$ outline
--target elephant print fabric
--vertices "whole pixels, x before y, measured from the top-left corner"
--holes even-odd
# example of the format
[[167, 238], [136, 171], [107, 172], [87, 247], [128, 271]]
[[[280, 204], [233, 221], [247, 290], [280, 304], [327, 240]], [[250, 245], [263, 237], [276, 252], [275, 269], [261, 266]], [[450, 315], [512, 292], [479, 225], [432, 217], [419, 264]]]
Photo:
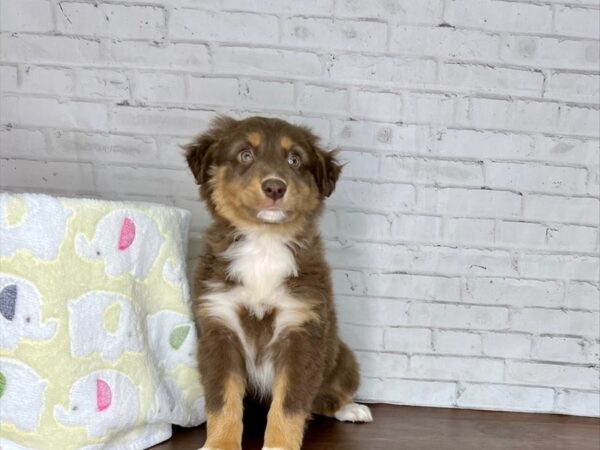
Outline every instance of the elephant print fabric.
[[125, 352], [140, 352], [143, 348], [141, 336], [141, 331], [137, 315], [130, 300], [126, 297], [120, 294], [98, 291], [93, 291], [87, 293], [75, 300], [69, 302], [69, 329], [71, 349], [71, 354], [75, 357], [86, 356], [93, 353], [99, 353], [104, 360], [115, 361]]
[[205, 420], [204, 398], [196, 364], [197, 336], [191, 309], [186, 271], [186, 249], [191, 214], [187, 211], [155, 204], [59, 198], [33, 194], [0, 194], [0, 450], [51, 450], [142, 449], [151, 447], [169, 438], [172, 424], [194, 426]]
[[34, 369], [19, 361], [6, 358], [0, 358], [0, 422], [13, 424], [17, 429], [28, 432], [36, 431], [39, 425], [42, 408], [44, 404], [44, 397], [47, 381], [41, 379]]
[[23, 279], [5, 274], [0, 274], [0, 345], [2, 349], [14, 350], [22, 339], [27, 340], [43, 341], [51, 339], [55, 335], [57, 327], [57, 320], [50, 320], [41, 324], [40, 317], [40, 294], [37, 288]]
[[[0, 194], [0, 256], [4, 257], [11, 256], [19, 251], [30, 252], [34, 257], [45, 260], [53, 260], [58, 256], [59, 248], [64, 239], [68, 219], [71, 214], [69, 210], [65, 209], [57, 199], [33, 194], [24, 194], [18, 197], [7, 194]], [[46, 237], [42, 240], [40, 236]]]
[[146, 215], [137, 211], [122, 210], [109, 213], [100, 220], [91, 241], [87, 240], [83, 234], [78, 234], [75, 241], [77, 254], [83, 258], [93, 260], [101, 260], [105, 265], [106, 273], [115, 277], [127, 272], [139, 280], [144, 280], [148, 275], [158, 255], [163, 239], [155, 222]]
[[89, 437], [101, 437], [111, 429], [132, 426], [137, 420], [139, 412], [139, 397], [137, 389], [131, 380], [123, 374], [114, 370], [101, 370], [92, 373], [76, 381], [69, 392], [69, 404], [67, 408], [57, 404], [54, 409], [55, 420], [66, 426], [85, 426]]

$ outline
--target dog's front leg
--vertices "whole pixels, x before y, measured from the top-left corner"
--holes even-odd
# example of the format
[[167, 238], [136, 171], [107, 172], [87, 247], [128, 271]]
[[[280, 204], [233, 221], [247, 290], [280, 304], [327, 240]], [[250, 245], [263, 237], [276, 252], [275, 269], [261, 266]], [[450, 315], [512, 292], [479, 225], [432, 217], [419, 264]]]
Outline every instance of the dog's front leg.
[[214, 326], [210, 325], [204, 328], [199, 347], [199, 364], [205, 396], [207, 416], [207, 440], [202, 450], [240, 450], [243, 427], [243, 399], [246, 387], [243, 358], [241, 354], [239, 340], [235, 334], [226, 328], [219, 325]]
[[276, 362], [276, 371], [272, 394], [272, 400], [268, 415], [263, 450], [300, 450], [302, 443], [305, 423], [310, 413], [311, 407], [322, 381], [322, 352], [319, 352], [319, 336], [301, 331], [296, 331], [291, 333], [275, 346]]

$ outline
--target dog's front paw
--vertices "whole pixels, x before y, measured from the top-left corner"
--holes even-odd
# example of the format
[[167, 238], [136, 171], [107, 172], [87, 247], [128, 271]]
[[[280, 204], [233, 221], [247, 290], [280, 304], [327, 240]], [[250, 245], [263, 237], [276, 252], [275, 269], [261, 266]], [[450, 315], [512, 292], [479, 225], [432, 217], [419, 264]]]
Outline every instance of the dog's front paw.
[[372, 416], [370, 409], [366, 405], [362, 405], [355, 403], [349, 403], [338, 410], [335, 414], [335, 418], [340, 421], [353, 422], [369, 422], [373, 421]]

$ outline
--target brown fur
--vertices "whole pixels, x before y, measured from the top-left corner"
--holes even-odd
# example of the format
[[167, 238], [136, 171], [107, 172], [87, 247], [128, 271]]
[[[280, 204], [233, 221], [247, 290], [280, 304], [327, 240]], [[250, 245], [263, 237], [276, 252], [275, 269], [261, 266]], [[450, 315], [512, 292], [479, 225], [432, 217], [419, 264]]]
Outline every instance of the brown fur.
[[[255, 117], [240, 121], [220, 116], [211, 128], [186, 147], [186, 158], [200, 188], [200, 194], [215, 220], [205, 233], [203, 254], [199, 259], [194, 283], [195, 313], [200, 332], [199, 366], [205, 391], [208, 422], [207, 447], [238, 446], [241, 429], [239, 410], [239, 391], [247, 389], [250, 364], [261, 364], [264, 358], [272, 362], [274, 377], [271, 392], [272, 399], [264, 446], [291, 449], [300, 449], [305, 419], [312, 413], [331, 415], [350, 401], [359, 384], [358, 366], [350, 349], [338, 339], [331, 279], [318, 231], [318, 222], [324, 199], [332, 193], [341, 169], [333, 154], [321, 150], [316, 137], [307, 129], [278, 120]], [[265, 234], [285, 239], [295, 261], [298, 276], [290, 276], [281, 282], [288, 296], [294, 299], [294, 322], [272, 341], [278, 318], [283, 312], [278, 303], [269, 304], [262, 316], [242, 305], [233, 307], [245, 340], [225, 320], [214, 313], [220, 304], [206, 300], [216, 292], [228, 292], [242, 284], [228, 273], [231, 262], [222, 253], [252, 233]], [[285, 220], [267, 224], [257, 218], [257, 212], [270, 204], [260, 187], [264, 178], [273, 176], [286, 182], [288, 191], [278, 204], [286, 211]], [[255, 159], [250, 163], [243, 163], [239, 152], [252, 151]], [[302, 159], [299, 168], [290, 164], [289, 151]], [[249, 360], [246, 352], [249, 345], [254, 351], [253, 360]], [[223, 419], [224, 414], [231, 414], [234, 419]], [[223, 432], [232, 439], [222, 441]]]

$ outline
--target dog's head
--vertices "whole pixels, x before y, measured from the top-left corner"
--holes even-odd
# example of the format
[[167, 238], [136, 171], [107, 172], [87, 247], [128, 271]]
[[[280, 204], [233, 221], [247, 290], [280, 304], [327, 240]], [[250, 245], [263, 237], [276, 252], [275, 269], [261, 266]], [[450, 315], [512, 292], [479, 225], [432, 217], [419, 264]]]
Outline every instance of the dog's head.
[[319, 147], [317, 137], [307, 128], [293, 125], [282, 120], [259, 117], [253, 117], [238, 121], [228, 117], [218, 117], [212, 124], [211, 128], [185, 147], [187, 162], [200, 188], [201, 194], [213, 214], [228, 221], [237, 228], [248, 229], [265, 226], [281, 229], [294, 229], [309, 219], [317, 216], [322, 207], [323, 200], [331, 194], [342, 169], [332, 152], [327, 152]]

